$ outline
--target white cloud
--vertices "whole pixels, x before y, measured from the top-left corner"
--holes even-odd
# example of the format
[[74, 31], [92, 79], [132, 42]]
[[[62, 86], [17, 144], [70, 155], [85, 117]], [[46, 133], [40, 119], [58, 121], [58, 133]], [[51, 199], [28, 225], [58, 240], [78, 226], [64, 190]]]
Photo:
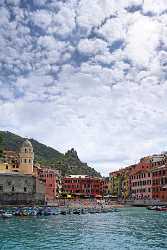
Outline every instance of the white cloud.
[[65, 37], [69, 35], [75, 28], [75, 12], [70, 6], [66, 7], [65, 6], [61, 8], [57, 14], [53, 16], [53, 25], [49, 27], [48, 32], [49, 34], [55, 33], [63, 37]]
[[51, 12], [49, 12], [46, 10], [45, 10], [41, 9], [43, 10], [38, 10], [31, 15], [31, 18], [34, 24], [42, 29], [46, 30], [49, 26], [50, 25], [51, 25], [52, 20], [52, 16]]
[[151, 61], [156, 55], [156, 50], [159, 45], [160, 41], [161, 25], [155, 20], [154, 19], [137, 14], [131, 17], [131, 24], [129, 25], [126, 42], [127, 43], [126, 50], [125, 48], [128, 58], [129, 58], [136, 64], [143, 65], [141, 66], [147, 67], [148, 65]]
[[95, 40], [89, 39], [84, 39], [80, 40], [80, 41], [78, 45], [78, 48], [79, 52], [90, 55], [93, 54], [93, 55], [96, 54], [101, 54], [105, 52], [106, 50], [107, 52], [107, 43], [99, 39], [93, 39]]
[[[166, 150], [166, 111], [167, 104], [166, 93], [167, 89], [166, 74], [167, 68], [166, 64], [167, 44], [166, 40], [167, 24], [165, 1], [119, 0], [89, 1], [83, 0], [79, 2], [75, 0], [65, 1], [48, 1], [42, 0], [34, 1], [35, 9], [27, 7], [21, 8], [18, 1], [10, 1], [9, 7], [4, 3], [0, 11], [0, 114], [1, 118], [0, 127], [17, 133], [35, 138], [64, 152], [71, 147], [76, 147], [82, 160], [87, 161], [105, 174], [113, 169], [121, 167], [125, 164], [130, 164], [147, 154]], [[123, 42], [122, 46], [116, 45], [119, 40]]]
[[125, 39], [126, 31], [126, 27], [124, 23], [123, 24], [124, 20], [119, 18], [114, 18], [110, 19], [103, 25], [101, 29], [99, 29], [99, 34], [100, 34], [107, 40], [111, 43], [118, 40], [123, 40]]
[[164, 0], [144, 0], [143, 9], [144, 13], [148, 13], [149, 12], [155, 14], [161, 14], [162, 12], [167, 10], [167, 8], [166, 1]]

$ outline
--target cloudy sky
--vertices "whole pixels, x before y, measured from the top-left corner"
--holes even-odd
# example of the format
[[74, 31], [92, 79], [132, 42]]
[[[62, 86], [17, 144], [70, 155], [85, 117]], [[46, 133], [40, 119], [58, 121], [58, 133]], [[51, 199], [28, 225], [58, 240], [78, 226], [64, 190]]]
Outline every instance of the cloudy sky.
[[73, 147], [77, 150], [80, 158], [105, 174], [112, 170], [137, 161], [142, 156], [167, 150], [167, 22], [167, 7], [166, 0], [16, 0], [0, 0], [0, 129], [14, 132], [23, 136], [32, 137], [63, 152]]

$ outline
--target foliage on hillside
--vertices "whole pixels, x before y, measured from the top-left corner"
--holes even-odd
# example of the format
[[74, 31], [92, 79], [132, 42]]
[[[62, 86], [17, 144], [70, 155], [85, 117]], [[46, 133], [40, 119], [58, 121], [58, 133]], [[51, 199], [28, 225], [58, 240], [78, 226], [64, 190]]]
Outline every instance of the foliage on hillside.
[[[39, 142], [33, 139], [30, 139], [31, 142], [33, 146], [35, 155], [35, 162], [39, 162], [40, 164], [61, 170], [63, 176], [64, 175], [77, 174], [81, 174], [95, 176], [100, 176], [100, 174], [94, 169], [90, 167], [85, 163], [82, 163], [78, 157], [77, 152], [73, 149], [69, 150], [67, 153], [63, 154], [58, 151]], [[3, 149], [11, 150], [15, 150], [18, 151], [21, 146], [22, 142], [26, 139], [14, 134], [10, 132], [2, 131], [0, 131], [0, 135], [3, 139], [2, 144]]]
[[2, 146], [3, 138], [0, 134], [0, 158], [3, 157], [3, 153]]

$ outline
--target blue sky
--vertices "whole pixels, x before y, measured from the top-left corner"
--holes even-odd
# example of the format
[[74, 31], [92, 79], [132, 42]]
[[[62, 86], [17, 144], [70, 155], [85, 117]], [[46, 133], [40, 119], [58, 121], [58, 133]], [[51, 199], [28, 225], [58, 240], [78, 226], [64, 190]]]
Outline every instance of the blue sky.
[[57, 0], [0, 0], [0, 129], [14, 132], [23, 136], [32, 137], [63, 152], [74, 146], [81, 159], [105, 174], [112, 170], [135, 162], [141, 157], [148, 154], [156, 153], [166, 150], [167, 132], [167, 83], [166, 79], [167, 65], [167, 9], [166, 0], [71, 0], [65, 1]]

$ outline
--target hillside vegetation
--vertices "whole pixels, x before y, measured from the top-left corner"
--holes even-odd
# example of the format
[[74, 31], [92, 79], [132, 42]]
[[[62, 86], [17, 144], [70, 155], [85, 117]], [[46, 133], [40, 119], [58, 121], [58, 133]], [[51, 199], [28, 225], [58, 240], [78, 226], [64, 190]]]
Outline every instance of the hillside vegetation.
[[[49, 147], [33, 139], [29, 139], [31, 142], [33, 146], [35, 155], [35, 162], [38, 162], [43, 165], [48, 166], [52, 168], [61, 170], [62, 174], [62, 175], [77, 174], [81, 174], [93, 176], [100, 176], [100, 172], [99, 174], [95, 169], [90, 167], [85, 163], [81, 162], [78, 156], [76, 150], [72, 149], [68, 151], [64, 154], [56, 150], [51, 147]], [[19, 151], [19, 147], [20, 149], [22, 142], [26, 139], [22, 137], [7, 131], [0, 131], [0, 138], [2, 138], [1, 146], [3, 149], [10, 150]]]

